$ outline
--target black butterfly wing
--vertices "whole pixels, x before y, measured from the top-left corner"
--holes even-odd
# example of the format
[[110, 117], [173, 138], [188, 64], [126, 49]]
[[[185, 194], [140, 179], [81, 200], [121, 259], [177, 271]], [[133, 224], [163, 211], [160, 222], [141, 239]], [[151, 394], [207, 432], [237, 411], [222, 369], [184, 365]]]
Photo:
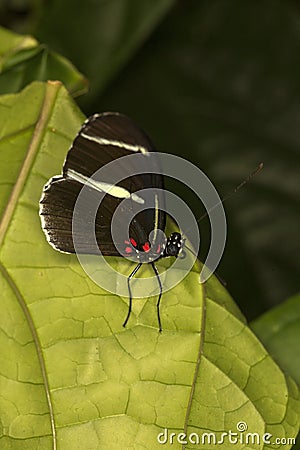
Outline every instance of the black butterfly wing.
[[78, 197], [82, 188], [81, 184], [75, 181], [61, 177], [57, 177], [51, 180], [49, 184], [45, 186], [40, 203], [40, 213], [42, 220], [42, 225], [49, 243], [57, 250], [68, 253], [75, 253], [74, 240], [76, 240], [76, 250], [78, 253], [93, 254], [99, 254], [98, 250], [95, 246], [94, 238], [91, 234], [91, 229], [94, 228], [97, 239], [101, 242], [101, 251], [103, 255], [117, 256], [119, 254], [110, 236], [110, 226], [112, 211], [112, 207], [111, 202], [104, 198], [96, 214], [96, 221], [93, 210], [96, 201], [98, 203], [98, 191], [89, 188], [87, 198], [90, 203], [85, 203], [81, 214], [76, 217], [77, 222], [76, 231], [74, 231], [72, 222], [75, 205]]
[[[117, 113], [104, 113], [90, 117], [83, 125], [75, 139], [67, 155], [63, 170], [63, 176], [51, 179], [44, 189], [40, 204], [40, 212], [43, 228], [49, 242], [58, 250], [71, 253], [75, 252], [73, 238], [76, 238], [76, 252], [92, 254], [97, 252], [93, 238], [87, 230], [91, 229], [90, 224], [94, 223], [97, 243], [103, 255], [120, 255], [111, 236], [111, 225], [112, 217], [117, 207], [123, 199], [107, 193], [103, 197], [95, 218], [94, 207], [100, 192], [88, 186], [88, 197], [80, 218], [80, 213], [76, 218], [80, 226], [74, 231], [72, 224], [74, 209], [78, 196], [85, 183], [85, 179], [90, 177], [99, 169], [123, 156], [135, 154], [143, 155], [142, 159], [145, 163], [145, 167], [150, 167], [159, 172], [159, 164], [155, 155], [153, 145], [147, 136], [132, 120], [125, 116]], [[140, 159], [135, 163], [135, 158], [131, 158], [129, 166], [120, 160], [120, 164], [102, 174], [101, 182], [110, 185], [112, 179], [126, 177], [117, 184], [131, 194], [142, 189], [150, 189], [151, 195], [158, 199], [156, 207], [162, 206], [164, 201], [162, 194], [156, 189], [163, 189], [163, 177], [158, 173], [145, 173], [134, 175], [129, 175], [134, 171], [140, 172]], [[137, 214], [130, 226], [129, 235], [137, 242], [139, 247], [148, 240], [150, 231], [155, 227], [165, 230], [165, 213], [152, 207]], [[134, 201], [129, 199], [125, 203], [126, 212], [134, 212], [136, 205]], [[119, 229], [121, 236], [124, 226], [120, 217], [116, 224], [117, 234]], [[84, 179], [78, 182], [78, 174]], [[122, 246], [125, 242], [118, 242]]]

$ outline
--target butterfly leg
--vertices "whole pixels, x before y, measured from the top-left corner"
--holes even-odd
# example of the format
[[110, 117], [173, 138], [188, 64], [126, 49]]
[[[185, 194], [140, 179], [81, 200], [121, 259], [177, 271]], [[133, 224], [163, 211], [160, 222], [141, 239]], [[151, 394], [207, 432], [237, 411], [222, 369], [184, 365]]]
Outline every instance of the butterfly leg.
[[186, 257], [186, 251], [183, 249], [181, 249], [180, 254], [178, 256], [179, 259], [185, 259]]
[[156, 308], [157, 306], [157, 316], [159, 328], [159, 332], [161, 333], [162, 332], [162, 328], [160, 314], [160, 303], [163, 291], [159, 273], [153, 261], [151, 264], [155, 274], [158, 281], [159, 286], [160, 290], [158, 298]]
[[131, 313], [132, 307], [132, 293], [130, 285], [131, 278], [132, 279], [138, 271], [142, 265], [142, 263], [139, 263], [131, 273], [127, 279], [128, 290], [129, 294], [129, 303], [128, 312], [125, 320], [123, 324], [123, 327], [126, 327], [126, 325], [129, 319]]

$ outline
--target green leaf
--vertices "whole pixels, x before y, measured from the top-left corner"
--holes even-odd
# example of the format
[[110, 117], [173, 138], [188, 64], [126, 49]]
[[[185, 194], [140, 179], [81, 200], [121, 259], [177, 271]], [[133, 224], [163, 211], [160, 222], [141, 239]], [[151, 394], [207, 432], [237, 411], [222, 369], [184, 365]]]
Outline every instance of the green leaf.
[[16, 92], [20, 90], [32, 81], [38, 80], [42, 81], [53, 80], [58, 80], [62, 81], [73, 96], [77, 96], [87, 91], [87, 83], [85, 79], [67, 59], [48, 49], [47, 46], [40, 44], [30, 36], [25, 36], [19, 35], [0, 27], [0, 94]]
[[[168, 443], [163, 448], [174, 449], [183, 448], [176, 439], [184, 439], [178, 433], [185, 432], [194, 439], [206, 432], [214, 432], [219, 439], [222, 432], [236, 431], [238, 422], [245, 422], [250, 433], [272, 433], [273, 438], [295, 437], [299, 428], [300, 405], [298, 388], [290, 378], [284, 375], [246, 324], [243, 316], [223, 286], [212, 276], [205, 285], [199, 284], [199, 268], [195, 267], [181, 283], [163, 296], [161, 313], [164, 330], [160, 335], [157, 329], [155, 297], [134, 301], [133, 314], [126, 330], [122, 326], [129, 300], [104, 291], [88, 278], [74, 255], [61, 254], [48, 245], [41, 229], [38, 213], [38, 204], [43, 186], [50, 176], [60, 173], [67, 150], [83, 120], [83, 116], [60, 83], [33, 83], [19, 94], [3, 96], [0, 100], [0, 121], [4, 123], [0, 142], [1, 170], [11, 180], [2, 199], [2, 218], [0, 226], [0, 277], [2, 306], [0, 320], [0, 341], [1, 355], [0, 378], [0, 449], [92, 449], [159, 449], [163, 446], [156, 439], [167, 427], [169, 440], [175, 432], [174, 444]], [[111, 258], [109, 262], [124, 273], [129, 274], [131, 265], [122, 258]], [[269, 445], [260, 444], [249, 447], [244, 444], [234, 445], [236, 449], [270, 449]], [[232, 444], [225, 439], [225, 444], [214, 445], [215, 449], [232, 449]], [[25, 107], [27, 120], [23, 122], [18, 119]], [[9, 156], [14, 150], [19, 155], [15, 160]], [[147, 277], [150, 273], [147, 265], [142, 274]], [[189, 443], [184, 448], [191, 449], [196, 447]], [[207, 449], [207, 443], [195, 448]], [[164, 262], [157, 266], [162, 271]], [[276, 446], [287, 449], [290, 445]]]
[[300, 386], [300, 357], [299, 353], [300, 331], [300, 294], [292, 297], [282, 304], [266, 313], [251, 323], [251, 327], [264, 344], [270, 353], [285, 371], [291, 375]]

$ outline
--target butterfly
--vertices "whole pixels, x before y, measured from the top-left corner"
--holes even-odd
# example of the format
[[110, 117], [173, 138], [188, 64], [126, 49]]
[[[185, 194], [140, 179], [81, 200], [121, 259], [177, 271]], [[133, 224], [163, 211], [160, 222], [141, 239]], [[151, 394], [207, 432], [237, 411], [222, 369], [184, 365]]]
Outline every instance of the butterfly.
[[[74, 140], [68, 152], [63, 166], [62, 175], [52, 177], [44, 187], [40, 201], [40, 215], [42, 227], [48, 242], [56, 250], [67, 253], [88, 254], [101, 254], [105, 256], [130, 257], [136, 264], [127, 279], [129, 302], [128, 311], [123, 326], [127, 325], [132, 309], [132, 296], [131, 281], [143, 264], [150, 264], [157, 280], [159, 291], [156, 307], [159, 332], [163, 331], [160, 314], [160, 306], [163, 290], [161, 279], [155, 261], [162, 258], [184, 256], [184, 239], [180, 232], [173, 232], [167, 239], [164, 234], [166, 223], [166, 213], [164, 209], [164, 181], [154, 146], [144, 131], [130, 118], [120, 113], [109, 112], [93, 115], [85, 121]], [[82, 226], [74, 228], [74, 212], [79, 195], [84, 187], [89, 192], [81, 216], [76, 219]], [[114, 234], [112, 231], [112, 221], [117, 210], [119, 210], [118, 218], [115, 222]], [[131, 157], [128, 162], [122, 157], [140, 154], [139, 158]], [[99, 203], [99, 196], [101, 200], [99, 207], [95, 210], [94, 205]], [[145, 168], [141, 171], [141, 159]], [[91, 225], [94, 233], [89, 232]], [[93, 175], [101, 173], [98, 177]]]

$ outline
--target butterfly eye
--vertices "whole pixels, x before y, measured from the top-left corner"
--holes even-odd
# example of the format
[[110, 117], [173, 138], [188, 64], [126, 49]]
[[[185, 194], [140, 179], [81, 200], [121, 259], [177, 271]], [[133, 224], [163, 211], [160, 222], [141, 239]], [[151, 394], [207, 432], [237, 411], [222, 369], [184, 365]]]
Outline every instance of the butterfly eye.
[[167, 245], [167, 252], [169, 256], [177, 256], [178, 252], [179, 252], [179, 248], [178, 248], [177, 244], [173, 243], [171, 243]]

